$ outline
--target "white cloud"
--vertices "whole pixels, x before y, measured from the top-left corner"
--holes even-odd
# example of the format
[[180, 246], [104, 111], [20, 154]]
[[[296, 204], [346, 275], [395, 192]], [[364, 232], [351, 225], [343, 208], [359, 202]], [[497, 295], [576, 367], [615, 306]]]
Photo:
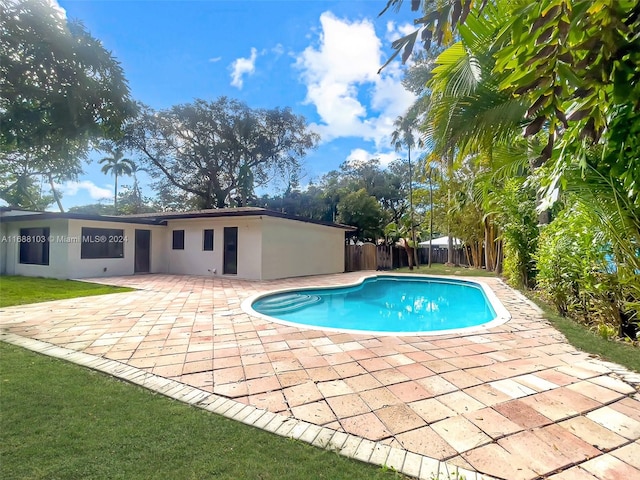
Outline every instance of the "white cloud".
[[113, 199], [113, 189], [99, 187], [89, 180], [79, 181], [81, 182], [68, 181], [60, 185], [56, 185], [56, 188], [60, 189], [64, 195], [73, 196], [77, 194], [82, 190], [86, 190], [93, 200]]
[[368, 20], [351, 21], [337, 18], [330, 12], [324, 12], [320, 17], [321, 28], [316, 45], [308, 46], [297, 58], [296, 65], [301, 71], [301, 80], [307, 87], [306, 103], [314, 105], [321, 120], [314, 126], [325, 142], [340, 137], [358, 137], [375, 142], [378, 149], [388, 143], [388, 137], [393, 130], [393, 122], [398, 115], [404, 114], [415, 98], [413, 94], [405, 90], [401, 85], [402, 71], [397, 62], [390, 64], [379, 76], [377, 72], [383, 62], [382, 43], [376, 34], [373, 24]]
[[221, 60], [223, 58], [220, 56], [216, 57], [214, 57], [209, 59], [209, 62], [214, 63], [215, 63]]
[[375, 158], [379, 159], [382, 166], [386, 167], [392, 162], [402, 157], [399, 153], [392, 151], [382, 152], [378, 152], [372, 153], [360, 148], [352, 149], [346, 160], [348, 162], [364, 162], [366, 163]]
[[388, 21], [386, 25], [386, 32], [385, 39], [390, 42], [392, 42], [413, 32], [418, 28], [410, 23], [397, 24], [393, 21]]
[[283, 45], [279, 43], [277, 45], [271, 49], [271, 52], [275, 54], [276, 58], [278, 58], [285, 53], [285, 50]]
[[257, 48], [251, 48], [251, 54], [249, 58], [240, 57], [233, 61], [231, 65], [231, 71], [232, 69], [231, 78], [232, 78], [231, 85], [240, 89], [242, 89], [245, 75], [252, 75], [255, 71], [255, 63], [258, 55]]
[[54, 10], [55, 9], [61, 18], [65, 19], [67, 18], [66, 11], [63, 7], [60, 6], [57, 0], [48, 0], [48, 2], [51, 6]]

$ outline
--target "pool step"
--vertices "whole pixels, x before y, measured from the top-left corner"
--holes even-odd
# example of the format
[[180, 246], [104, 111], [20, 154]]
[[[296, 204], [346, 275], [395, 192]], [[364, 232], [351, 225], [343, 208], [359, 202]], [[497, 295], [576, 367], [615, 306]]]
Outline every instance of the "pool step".
[[304, 307], [321, 301], [321, 297], [317, 295], [301, 294], [289, 294], [259, 301], [259, 305], [254, 306], [258, 312], [268, 315], [291, 312]]

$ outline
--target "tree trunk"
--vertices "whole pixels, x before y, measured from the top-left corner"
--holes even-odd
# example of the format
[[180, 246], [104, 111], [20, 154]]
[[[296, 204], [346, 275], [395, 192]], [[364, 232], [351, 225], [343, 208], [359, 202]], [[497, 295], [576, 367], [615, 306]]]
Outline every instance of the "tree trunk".
[[430, 208], [430, 215], [429, 238], [429, 242], [428, 263], [428, 267], [431, 268], [432, 264], [432, 250], [433, 228], [433, 201], [432, 178], [432, 173], [433, 169], [430, 166], [429, 173], [429, 186]]
[[[547, 225], [551, 223], [551, 210], [549, 209], [538, 212], [538, 225]], [[540, 206], [542, 202], [542, 197], [539, 191], [536, 194], [536, 202], [537, 206]]]
[[414, 259], [412, 249], [409, 245], [407, 239], [403, 239], [403, 242], [405, 250], [407, 254], [408, 264], [410, 270], [413, 270], [414, 266], [413, 265], [413, 261]]
[[[451, 183], [453, 167], [453, 159], [451, 155], [447, 155], [447, 174], [448, 178], [447, 193], [447, 208], [450, 209], [451, 207]], [[453, 265], [453, 239], [451, 233], [451, 222], [449, 214], [447, 216], [447, 226], [448, 244], [447, 265]]]
[[500, 239], [497, 243], [497, 249], [496, 262], [494, 271], [499, 275], [502, 273], [502, 258], [503, 254], [502, 247], [502, 242]]
[[[472, 247], [467, 248], [466, 246], [464, 249], [465, 257], [469, 266], [473, 265], [473, 259], [474, 255]], [[469, 253], [471, 250], [471, 259]]]
[[412, 182], [413, 176], [411, 160], [411, 147], [409, 144], [408, 149], [409, 177], [409, 185], [410, 207], [410, 211], [411, 231], [413, 246], [413, 262], [418, 268], [417, 246], [415, 228], [414, 219], [413, 196]]
[[117, 214], [118, 212], [117, 208], [117, 204], [118, 184], [118, 175], [119, 174], [115, 173], [115, 181], [114, 200], [114, 214], [118, 215]]
[[494, 235], [493, 226], [490, 221], [487, 215], [484, 220], [484, 232], [485, 260], [484, 260], [486, 271], [494, 271], [495, 269], [496, 246], [494, 240]]
[[51, 174], [49, 171], [48, 175], [48, 178], [54, 198], [57, 204], [60, 211], [60, 212], [64, 212], [64, 209], [61, 203], [61, 201], [56, 189], [55, 188], [53, 179]]
[[448, 246], [447, 263], [448, 265], [452, 265], [454, 264], [453, 259], [453, 238], [451, 234], [450, 225], [449, 220], [447, 224], [448, 242]]

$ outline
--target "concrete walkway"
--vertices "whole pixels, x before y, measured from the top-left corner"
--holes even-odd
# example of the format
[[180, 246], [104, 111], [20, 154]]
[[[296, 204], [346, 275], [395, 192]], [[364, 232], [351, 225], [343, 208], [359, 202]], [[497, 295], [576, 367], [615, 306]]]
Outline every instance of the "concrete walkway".
[[247, 315], [239, 308], [242, 300], [255, 293], [281, 288], [351, 283], [363, 275], [358, 273], [258, 282], [192, 276], [150, 275], [94, 279], [98, 282], [137, 288], [134, 292], [59, 301], [1, 309], [0, 318], [4, 340], [98, 369], [188, 402], [277, 433], [335, 449], [348, 456], [390, 467], [419, 478], [457, 471], [469, 478], [607, 480], [640, 478], [640, 375], [574, 350], [519, 293], [493, 278], [480, 279], [491, 287], [513, 317], [500, 327], [462, 335], [401, 337], [338, 333], [294, 328]]

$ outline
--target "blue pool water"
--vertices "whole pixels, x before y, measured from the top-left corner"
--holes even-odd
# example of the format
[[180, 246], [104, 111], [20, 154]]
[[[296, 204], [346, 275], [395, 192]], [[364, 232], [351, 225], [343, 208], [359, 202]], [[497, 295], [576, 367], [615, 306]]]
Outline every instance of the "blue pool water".
[[271, 294], [259, 298], [250, 305], [254, 311], [274, 319], [303, 326], [348, 330], [395, 333], [413, 333], [441, 331], [483, 325], [496, 319], [497, 314], [479, 284], [458, 280], [397, 276], [376, 276], [354, 286], [318, 289], [304, 289]]

